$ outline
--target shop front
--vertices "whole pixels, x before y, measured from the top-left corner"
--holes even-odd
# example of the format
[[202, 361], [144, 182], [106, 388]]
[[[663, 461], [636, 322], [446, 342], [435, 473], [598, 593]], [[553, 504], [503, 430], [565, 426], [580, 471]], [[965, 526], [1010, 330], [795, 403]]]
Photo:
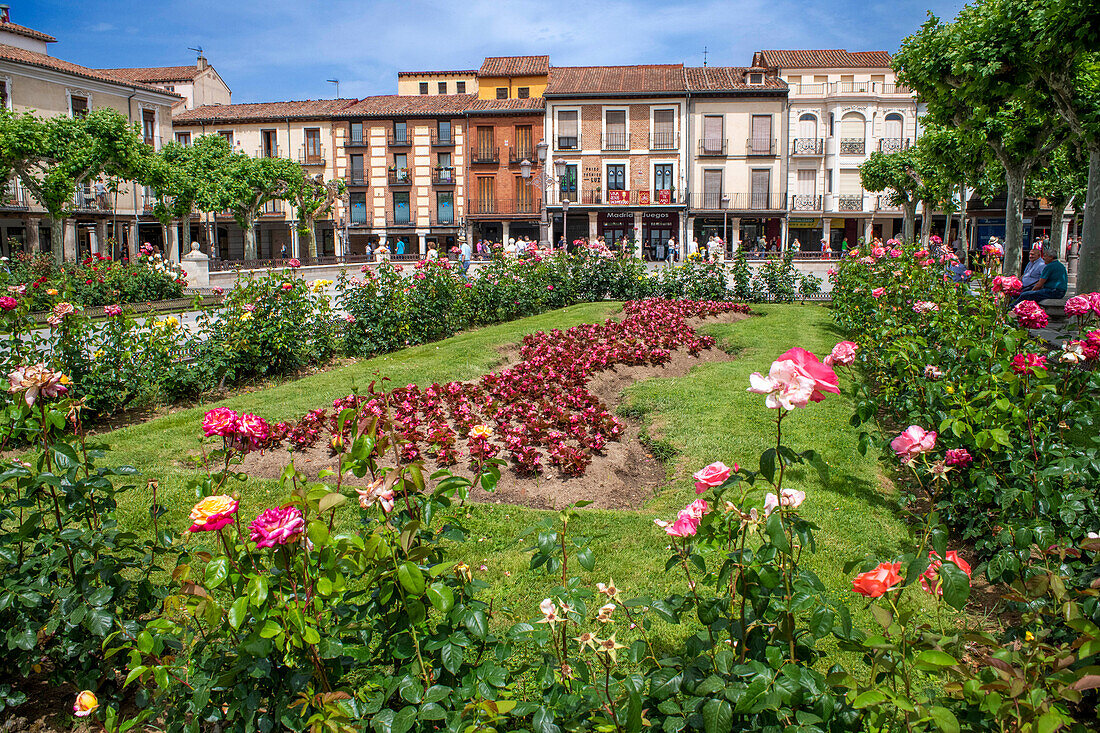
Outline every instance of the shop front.
[[390, 229], [386, 234], [388, 247], [392, 256], [403, 255], [420, 255], [419, 237], [415, 231], [410, 229]]
[[788, 222], [788, 246], [792, 251], [809, 252], [820, 252], [823, 229], [822, 220], [817, 218], [792, 218]]
[[606, 244], [613, 249], [617, 249], [624, 239], [632, 242], [634, 238], [634, 212], [613, 210], [611, 211], [600, 211], [597, 215], [597, 236], [603, 236]]
[[782, 229], [782, 220], [778, 218], [741, 218], [739, 234], [742, 249], [750, 251], [758, 251], [761, 237], [766, 241], [766, 248], [774, 245], [777, 249], [781, 243]]
[[453, 228], [448, 227], [446, 228], [433, 228], [426, 236], [426, 245], [429, 249], [434, 244], [438, 253], [445, 256], [453, 247], [457, 246], [457, 230]]
[[661, 261], [667, 260], [670, 256], [668, 249], [669, 239], [679, 234], [679, 216], [677, 211], [643, 211], [642, 219], [643, 259]]

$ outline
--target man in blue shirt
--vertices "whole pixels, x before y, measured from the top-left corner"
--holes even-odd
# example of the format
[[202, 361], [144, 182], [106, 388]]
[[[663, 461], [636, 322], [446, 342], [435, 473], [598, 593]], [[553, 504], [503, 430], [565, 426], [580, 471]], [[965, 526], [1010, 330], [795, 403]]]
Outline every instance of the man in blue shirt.
[[466, 275], [470, 265], [472, 256], [472, 249], [468, 241], [463, 239], [460, 246], [460, 260], [463, 274]]
[[1059, 299], [1064, 298], [1068, 285], [1068, 275], [1065, 267], [1057, 258], [1057, 253], [1052, 243], [1046, 242], [1043, 247], [1042, 254], [1042, 259], [1045, 264], [1039, 280], [1035, 284], [1032, 290], [1025, 290], [1012, 302], [1011, 307], [1024, 300], [1029, 300], [1037, 302], [1047, 299]]
[[1039, 280], [1046, 265], [1041, 256], [1042, 252], [1042, 246], [1035, 246], [1029, 250], [1029, 259], [1021, 278], [1022, 286], [1023, 291], [1031, 290]]

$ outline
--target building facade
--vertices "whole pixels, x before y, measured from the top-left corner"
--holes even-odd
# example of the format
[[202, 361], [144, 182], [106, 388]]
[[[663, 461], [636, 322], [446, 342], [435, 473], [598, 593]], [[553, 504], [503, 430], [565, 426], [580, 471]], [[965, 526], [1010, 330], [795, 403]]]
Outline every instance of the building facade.
[[682, 65], [578, 67], [551, 67], [546, 92], [545, 134], [550, 142], [545, 170], [554, 171], [557, 160], [565, 162], [564, 174], [548, 187], [547, 204], [551, 220], [550, 240], [554, 242], [603, 237], [609, 246], [627, 243], [638, 254], [651, 259], [665, 259], [670, 238], [679, 245], [687, 232], [685, 174], [689, 161], [683, 130], [688, 125], [686, 91]]
[[685, 144], [691, 161], [688, 172], [690, 236], [704, 244], [712, 235], [721, 237], [730, 253], [741, 243], [756, 243], [762, 236], [769, 242], [783, 242], [786, 228], [786, 172], [787, 86], [774, 74], [760, 68], [728, 67], [694, 67], [684, 69], [686, 87], [689, 95], [687, 140]]
[[477, 70], [454, 70], [452, 71], [412, 71], [398, 72], [397, 79], [397, 92], [398, 96], [434, 95], [478, 94]]
[[[234, 150], [256, 157], [270, 158], [279, 157], [298, 161], [307, 176], [322, 176], [325, 181], [336, 180], [343, 169], [341, 148], [343, 125], [336, 123], [337, 113], [356, 102], [352, 99], [336, 99], [205, 106], [177, 113], [173, 119], [174, 141], [189, 146], [198, 136], [213, 134], [224, 136]], [[308, 253], [299, 250], [297, 212], [290, 201], [276, 200], [264, 207], [256, 227], [257, 257], [263, 260], [282, 256], [305, 257]], [[188, 233], [188, 240], [203, 243], [204, 249], [219, 259], [238, 260], [244, 257], [244, 234], [228, 212], [194, 214]], [[332, 212], [314, 225], [317, 256], [332, 256], [345, 253], [341, 245], [348, 211], [344, 201], [338, 199]]]
[[918, 105], [912, 91], [897, 84], [887, 51], [853, 52], [835, 49], [831, 50], [766, 50], [755, 53], [753, 63], [786, 82], [789, 88], [789, 110], [786, 134], [789, 140], [785, 153], [789, 159], [787, 182], [789, 199], [791, 238], [798, 238], [803, 249], [819, 250], [822, 238], [836, 251], [845, 240], [851, 245], [872, 237], [890, 238], [902, 230], [902, 211], [889, 205], [888, 197], [862, 189], [858, 168], [874, 151], [891, 152], [910, 146], [919, 135]]
[[366, 97], [340, 111], [337, 143], [341, 151], [340, 162], [349, 193], [347, 254], [364, 254], [384, 241], [393, 254], [423, 254], [434, 244], [442, 253], [457, 245], [465, 226], [467, 143], [463, 121], [467, 107], [476, 97], [471, 94], [455, 95], [393, 95]]
[[[156, 149], [172, 135], [172, 109], [181, 97], [162, 88], [128, 80], [52, 57], [47, 46], [56, 40], [49, 35], [12, 23], [6, 8], [0, 13], [0, 106], [17, 113], [31, 112], [42, 117], [80, 116], [101, 108], [113, 109], [139, 126], [145, 142]], [[93, 252], [109, 252], [108, 242], [116, 242], [112, 255], [135, 254], [140, 242], [149, 241], [164, 245], [165, 239], [162, 227], [148, 214], [153, 200], [142, 187], [123, 181], [112, 191], [105, 181], [88, 181], [73, 194], [72, 214], [62, 222], [63, 259], [71, 261]], [[4, 256], [10, 257], [17, 251], [51, 251], [50, 223], [45, 211], [17, 179], [4, 181], [0, 201], [0, 244]], [[178, 248], [166, 254], [178, 259]]]
[[159, 87], [176, 94], [182, 98], [177, 104], [174, 111], [179, 112], [207, 105], [227, 105], [231, 103], [231, 91], [214, 68], [200, 52], [195, 65], [186, 66], [100, 69], [104, 73], [124, 79]]

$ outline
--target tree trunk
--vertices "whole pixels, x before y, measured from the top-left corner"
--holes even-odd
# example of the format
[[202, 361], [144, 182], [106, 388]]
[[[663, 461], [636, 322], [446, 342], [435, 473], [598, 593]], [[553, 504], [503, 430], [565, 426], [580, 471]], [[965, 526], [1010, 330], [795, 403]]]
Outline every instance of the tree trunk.
[[1005, 233], [1003, 274], [1015, 276], [1019, 275], [1022, 259], [1023, 209], [1024, 169], [1018, 166], [1010, 168], [1006, 166], [1005, 170], [1007, 186], [1005, 221]]
[[253, 260], [257, 259], [257, 245], [254, 224], [254, 220], [252, 216], [246, 216], [242, 222], [237, 223], [242, 227], [244, 239], [244, 249], [243, 260]]
[[58, 219], [48, 216], [50, 227], [51, 253], [56, 263], [62, 264], [64, 255], [64, 219]]
[[929, 248], [929, 241], [932, 225], [932, 206], [930, 202], [926, 201], [922, 201], [922, 213], [921, 236], [920, 238], [921, 244], [924, 248]]
[[960, 244], [960, 251], [956, 253], [962, 263], [967, 264], [969, 259], [968, 255], [969, 249], [969, 245], [967, 235], [967, 226], [968, 222], [966, 189], [964, 183], [960, 187], [960, 196], [959, 231], [958, 237]]
[[912, 201], [907, 201], [903, 207], [903, 243], [907, 244], [913, 242], [915, 234], [915, 216], [916, 202]]
[[1065, 244], [1063, 240], [1063, 221], [1068, 202], [1068, 200], [1058, 203], [1052, 204], [1050, 240], [1055, 249], [1059, 259], [1065, 261]]
[[1090, 147], [1089, 170], [1082, 239], [1077, 266], [1077, 293], [1088, 293], [1100, 291], [1100, 145]]
[[302, 227], [299, 230], [299, 251], [305, 251], [310, 261], [316, 261], [317, 257], [317, 251], [315, 233], [315, 221], [311, 218], [304, 218]]

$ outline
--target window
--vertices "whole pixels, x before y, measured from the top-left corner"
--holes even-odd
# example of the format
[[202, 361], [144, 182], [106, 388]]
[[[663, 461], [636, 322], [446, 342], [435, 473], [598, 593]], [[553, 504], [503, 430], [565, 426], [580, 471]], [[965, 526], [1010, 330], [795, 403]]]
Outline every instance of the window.
[[234, 145], [234, 135], [233, 131], [227, 130], [217, 132], [226, 140], [231, 149]]
[[429, 86], [428, 82], [419, 82], [419, 94], [423, 95], [427, 95], [429, 92]]
[[840, 154], [861, 155], [865, 153], [865, 136], [866, 128], [864, 116], [856, 112], [848, 112], [841, 118]]
[[627, 150], [626, 114], [626, 110], [605, 110], [605, 138], [603, 148], [606, 150]]
[[659, 192], [667, 192], [671, 193], [673, 186], [673, 164], [656, 164], [653, 169], [654, 181], [654, 192], [658, 193], [655, 203], [661, 203]]
[[407, 165], [407, 154], [403, 153], [394, 154], [394, 167], [395, 173], [394, 178], [394, 182], [399, 183], [405, 183], [409, 182], [409, 173]]
[[895, 140], [899, 140], [902, 136], [902, 116], [896, 113], [886, 114], [885, 121], [884, 138]]
[[349, 194], [350, 210], [350, 223], [353, 225], [363, 225], [367, 224], [366, 198], [366, 192], [353, 192]]
[[477, 147], [475, 160], [480, 161], [491, 161], [495, 159], [494, 150], [494, 141], [493, 128], [488, 126], [479, 126], [477, 129]]
[[452, 141], [452, 124], [450, 120], [440, 120], [437, 124], [437, 139], [440, 144], [450, 144]]
[[452, 165], [452, 154], [449, 152], [440, 152], [437, 160], [438, 168], [438, 180], [442, 183], [454, 184], [454, 169]]
[[517, 97], [521, 99], [529, 98], [530, 94], [530, 87], [519, 87], [517, 90]]
[[626, 190], [626, 164], [607, 164], [607, 182], [606, 189], [609, 191], [621, 191]]
[[175, 135], [176, 142], [181, 145], [187, 147], [191, 145], [191, 132], [177, 132]]
[[442, 225], [454, 225], [454, 219], [453, 192], [449, 191], [441, 191], [437, 193], [437, 207], [436, 207], [438, 223]]
[[751, 172], [751, 194], [750, 207], [753, 209], [765, 209], [769, 208], [769, 197], [771, 169], [753, 169]]
[[719, 155], [723, 154], [725, 149], [724, 128], [724, 117], [721, 115], [706, 115], [703, 119], [703, 136], [701, 141], [702, 153], [704, 154]]
[[304, 130], [305, 136], [305, 156], [308, 161], [318, 161], [322, 158], [321, 145], [321, 136], [319, 128], [309, 128]]
[[393, 195], [393, 203], [394, 223], [400, 225], [407, 225], [411, 223], [410, 200], [410, 194], [407, 192], [395, 192]]
[[525, 126], [517, 126], [515, 129], [515, 144], [514, 149], [516, 158], [521, 161], [525, 159], [534, 162], [534, 148], [532, 144], [532, 128], [529, 124]]
[[456, 84], [456, 93], [461, 94], [466, 93], [466, 82], [462, 81], [458, 81]]
[[723, 171], [720, 169], [705, 169], [703, 172], [703, 197], [702, 208], [707, 209], [718, 209], [722, 207], [723, 185]]
[[751, 122], [750, 152], [754, 154], [767, 154], [771, 153], [772, 140], [771, 129], [772, 117], [769, 115], [752, 115]]
[[798, 194], [801, 196], [813, 196], [816, 192], [816, 171], [812, 169], [799, 169], [797, 175]]
[[70, 97], [71, 117], [76, 118], [82, 118], [87, 115], [89, 108], [88, 98], [84, 96], [72, 95]]
[[494, 201], [493, 177], [483, 176], [477, 178], [477, 213], [491, 213], [495, 210]]
[[349, 139], [352, 144], [362, 144], [364, 140], [364, 130], [362, 122], [350, 122]]
[[827, 193], [833, 193], [834, 187], [834, 180], [833, 169], [828, 169], [826, 172]]
[[665, 150], [670, 149], [675, 149], [675, 110], [669, 109], [660, 109], [653, 112], [653, 127], [654, 125], [652, 148]]
[[10, 82], [6, 79], [0, 79], [0, 109], [11, 109], [9, 85]]
[[515, 176], [516, 205], [515, 209], [516, 213], [531, 213], [535, 212], [536, 208], [533, 201], [532, 186], [521, 176]]
[[578, 176], [578, 168], [577, 164], [566, 164], [565, 171], [560, 180], [560, 190], [564, 198], [571, 200], [576, 200]]
[[496, 87], [496, 99], [508, 99], [508, 87]]
[[174, 85], [166, 85], [164, 88], [168, 91], [172, 92], [176, 91]]
[[407, 123], [404, 121], [394, 121], [394, 139], [397, 144], [404, 144], [408, 142], [408, 136]]
[[155, 146], [157, 136], [156, 111], [149, 109], [142, 109], [142, 127], [143, 139], [146, 145]]
[[349, 175], [350, 179], [349, 183], [352, 185], [366, 185], [364, 169], [364, 156], [360, 154], [350, 156], [350, 170]]
[[754, 72], [749, 74], [749, 84], [763, 84], [764, 73]]
[[447, 94], [447, 84], [444, 80], [444, 82], [438, 82], [437, 89], [439, 94]]
[[557, 129], [557, 146], [559, 150], [579, 150], [578, 122], [578, 112], [574, 110], [558, 112]]
[[277, 133], [276, 130], [261, 130], [261, 157], [269, 158], [278, 157]]

